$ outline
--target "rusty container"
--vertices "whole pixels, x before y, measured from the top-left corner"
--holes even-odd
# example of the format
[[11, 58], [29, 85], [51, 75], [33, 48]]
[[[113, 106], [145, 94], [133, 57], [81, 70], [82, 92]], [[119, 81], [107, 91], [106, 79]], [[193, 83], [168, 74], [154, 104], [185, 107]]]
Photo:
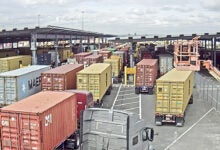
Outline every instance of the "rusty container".
[[75, 89], [76, 87], [76, 73], [83, 69], [84, 68], [82, 64], [65, 64], [67, 65], [60, 66], [50, 70], [46, 71], [42, 73], [41, 74], [41, 80], [42, 90], [46, 90], [61, 91], [69, 89]]
[[81, 53], [75, 54], [74, 56], [78, 64], [83, 64], [84, 62], [84, 58], [92, 54], [91, 52], [83, 52]]
[[5, 107], [1, 109], [1, 138], [2, 150], [23, 150], [27, 149], [34, 150], [52, 150], [61, 143], [69, 136], [76, 131], [77, 127], [76, 104], [76, 95], [72, 93], [66, 92], [44, 91], [41, 92], [26, 98], [21, 101]]
[[129, 53], [130, 47], [125, 47], [123, 48], [122, 48], [118, 51], [123, 51], [125, 54], [125, 61], [124, 62], [126, 67], [128, 65], [130, 60]]
[[90, 55], [85, 57], [84, 60], [84, 64], [88, 66], [94, 63], [102, 63], [103, 61], [103, 56], [100, 54], [96, 55]]
[[102, 55], [104, 60], [110, 58], [111, 54], [112, 54], [111, 51], [103, 50], [98, 53]]
[[137, 62], [136, 69], [136, 74], [135, 89], [135, 93], [138, 94], [144, 92], [148, 93], [149, 94], [153, 94], [153, 90], [155, 82], [157, 77], [158, 65], [158, 60], [156, 59], [142, 59], [138, 64]]

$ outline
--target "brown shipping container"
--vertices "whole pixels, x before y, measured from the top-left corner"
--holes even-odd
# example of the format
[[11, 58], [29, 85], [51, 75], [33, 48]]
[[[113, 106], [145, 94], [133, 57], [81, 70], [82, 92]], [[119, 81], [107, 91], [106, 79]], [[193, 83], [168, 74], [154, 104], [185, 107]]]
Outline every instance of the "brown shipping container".
[[81, 53], [75, 54], [74, 56], [76, 60], [78, 63], [79, 64], [83, 64], [84, 62], [84, 58], [87, 56], [91, 55], [93, 53], [89, 52], [83, 52]]
[[97, 55], [90, 55], [84, 58], [84, 64], [89, 65], [90, 65], [94, 63], [102, 63], [103, 61], [103, 56], [99, 54]]
[[75, 132], [77, 128], [76, 103], [76, 95], [72, 93], [66, 92], [44, 91], [31, 96], [11, 105], [5, 107], [1, 109], [1, 130], [2, 150], [22, 150], [26, 149], [35, 150], [52, 150], [62, 142], [68, 137]]
[[155, 81], [156, 81], [158, 68], [158, 60], [156, 59], [144, 59], [137, 63], [136, 68], [136, 75], [135, 90], [136, 94], [138, 94], [142, 92], [146, 92], [150, 94], [153, 94], [153, 89]]
[[99, 54], [101, 54], [103, 57], [103, 59], [107, 59], [110, 58], [111, 54], [112, 54], [111, 51], [110, 51], [102, 50], [104, 51], [100, 51]]
[[65, 64], [67, 65], [60, 66], [56, 68], [46, 71], [42, 73], [41, 74], [41, 80], [42, 90], [50, 90], [61, 91], [69, 89], [76, 89], [76, 76], [77, 72], [78, 72], [84, 68], [82, 64]]

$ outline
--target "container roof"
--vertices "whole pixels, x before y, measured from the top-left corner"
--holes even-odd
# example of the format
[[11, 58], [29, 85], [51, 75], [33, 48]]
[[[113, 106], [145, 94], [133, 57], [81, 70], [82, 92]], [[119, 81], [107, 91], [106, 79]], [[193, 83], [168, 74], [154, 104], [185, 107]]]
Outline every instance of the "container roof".
[[6, 111], [21, 112], [32, 113], [34, 114], [41, 113], [53, 107], [64, 100], [70, 97], [75, 94], [68, 92], [64, 92], [46, 91], [42, 91], [42, 92], [35, 94], [17, 102], [8, 106], [1, 108], [1, 111]]
[[137, 65], [147, 65], [152, 66], [156, 64], [157, 63], [157, 59], [143, 59], [139, 62], [138, 63]]
[[77, 68], [82, 67], [83, 67], [83, 64], [65, 64], [67, 65], [63, 65], [49, 70], [43, 72], [41, 73], [48, 74], [64, 74], [69, 72]]
[[47, 68], [49, 68], [49, 66], [45, 65], [31, 65], [33, 66], [29, 66], [22, 68], [21, 68], [14, 70], [1, 73], [0, 72], [0, 76], [9, 77], [15, 77], [20, 76], [25, 74], [30, 73], [37, 70]]
[[104, 63], [97, 63], [93, 64], [89, 66], [78, 72], [78, 74], [100, 74], [105, 70], [106, 70], [107, 67], [110, 67], [110, 64]]
[[175, 68], [173, 69], [158, 79], [157, 78], [157, 82], [185, 82], [186, 80], [193, 71], [179, 71], [175, 69], [177, 68]]

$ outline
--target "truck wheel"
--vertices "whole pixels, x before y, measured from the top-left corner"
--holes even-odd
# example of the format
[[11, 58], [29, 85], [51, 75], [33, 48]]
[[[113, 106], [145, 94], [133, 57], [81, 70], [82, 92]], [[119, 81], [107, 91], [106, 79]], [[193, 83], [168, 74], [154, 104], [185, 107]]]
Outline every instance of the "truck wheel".
[[75, 135], [75, 140], [74, 149], [78, 149], [80, 144], [80, 139], [78, 131]]
[[140, 94], [140, 92], [139, 88], [135, 88], [135, 94]]
[[162, 124], [162, 117], [158, 116], [155, 116], [155, 125], [157, 126], [161, 126]]
[[184, 117], [177, 117], [176, 120], [176, 126], [178, 127], [182, 127], [184, 124]]
[[189, 102], [189, 104], [193, 104], [193, 96], [191, 96]]

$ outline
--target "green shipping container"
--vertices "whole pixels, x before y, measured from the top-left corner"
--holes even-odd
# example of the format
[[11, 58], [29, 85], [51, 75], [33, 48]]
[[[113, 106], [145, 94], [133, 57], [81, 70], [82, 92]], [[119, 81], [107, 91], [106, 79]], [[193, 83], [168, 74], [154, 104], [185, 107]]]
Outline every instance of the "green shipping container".
[[172, 122], [176, 123], [177, 126], [182, 126], [184, 121], [184, 113], [188, 103], [192, 103], [193, 99], [192, 95], [193, 95], [194, 76], [194, 72], [192, 71], [177, 71], [175, 68], [170, 71], [158, 79], [156, 81], [156, 91], [155, 112], [155, 120], [157, 125], [161, 125], [164, 122]]
[[23, 66], [31, 65], [31, 56], [27, 55], [18, 55], [20, 56], [15, 56], [3, 58], [0, 58], [0, 72], [4, 72], [14, 70], [19, 68]]
[[86, 90], [92, 93], [93, 95], [94, 101], [98, 103], [102, 101], [102, 99], [106, 92], [108, 93], [106, 94], [110, 94], [112, 77], [111, 69], [111, 65], [106, 63], [95, 63], [85, 68], [77, 73], [77, 89], [80, 90]]

